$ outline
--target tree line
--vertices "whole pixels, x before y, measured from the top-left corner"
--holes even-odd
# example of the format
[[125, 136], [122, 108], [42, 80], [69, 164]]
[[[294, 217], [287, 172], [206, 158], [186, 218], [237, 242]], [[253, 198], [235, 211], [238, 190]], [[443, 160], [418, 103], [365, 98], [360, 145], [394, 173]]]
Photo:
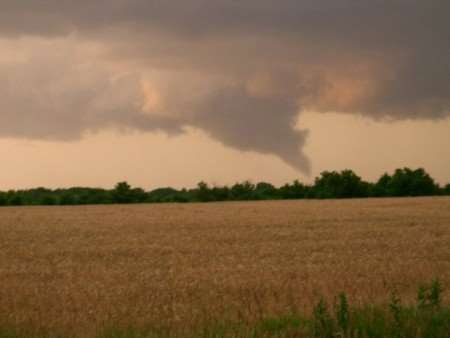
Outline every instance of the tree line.
[[326, 199], [386, 197], [427, 196], [450, 195], [450, 183], [442, 187], [422, 168], [416, 169], [404, 168], [395, 170], [393, 174], [386, 173], [373, 183], [365, 181], [351, 170], [321, 172], [320, 176], [315, 179], [314, 184], [304, 184], [297, 180], [279, 187], [266, 182], [253, 183], [249, 181], [238, 183], [231, 186], [211, 186], [204, 182], [200, 182], [195, 189], [160, 188], [150, 191], [146, 191], [141, 188], [133, 188], [126, 182], [120, 182], [112, 189], [76, 187], [64, 189], [56, 189], [38, 188], [23, 190], [0, 191], [0, 206], [41, 205], [72, 205], [105, 204], [154, 203], [178, 202], [176, 203], [194, 202], [269, 200], [310, 199]]

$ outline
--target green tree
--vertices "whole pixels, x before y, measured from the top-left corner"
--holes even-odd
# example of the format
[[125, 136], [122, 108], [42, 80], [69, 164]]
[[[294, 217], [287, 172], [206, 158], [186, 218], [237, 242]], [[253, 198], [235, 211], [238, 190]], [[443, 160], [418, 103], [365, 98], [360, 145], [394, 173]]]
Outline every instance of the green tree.
[[250, 181], [246, 181], [242, 183], [237, 183], [231, 187], [230, 193], [231, 195], [231, 199], [236, 200], [250, 200], [254, 199], [254, 198], [255, 185], [250, 182]]
[[387, 196], [428, 196], [437, 194], [439, 189], [437, 185], [427, 172], [421, 168], [412, 171], [410, 168], [404, 168], [402, 169], [397, 169], [387, 184]]
[[375, 183], [369, 183], [364, 181], [351, 170], [345, 170], [340, 172], [332, 171], [326, 171], [317, 177], [313, 186], [302, 184], [297, 180], [290, 184], [286, 184], [278, 189], [268, 182], [261, 182], [255, 185], [248, 181], [234, 184], [231, 188], [226, 186], [209, 187], [205, 182], [200, 182], [196, 188], [188, 190], [184, 189], [178, 190], [171, 188], [164, 188], [156, 189], [148, 193], [140, 188], [133, 188], [126, 182], [120, 182], [111, 190], [96, 188], [76, 187], [52, 190], [43, 187], [25, 190], [0, 192], [0, 205], [49, 205], [58, 204], [63, 205], [124, 203], [165, 202], [189, 202], [198, 201], [203, 202], [237, 200], [299, 199], [304, 198], [345, 198], [373, 196], [377, 197], [390, 196], [416, 196], [439, 195], [450, 195], [450, 184], [440, 188], [426, 171], [421, 168], [414, 170], [406, 168], [396, 170], [392, 176], [386, 173]]
[[365, 182], [351, 170], [344, 170], [339, 173], [335, 171], [331, 172], [326, 171], [322, 173], [320, 177], [315, 180], [314, 190], [317, 198], [343, 198], [364, 197], [368, 196], [368, 190], [369, 186], [367, 182]]
[[112, 192], [113, 202], [121, 204], [132, 203], [133, 199], [131, 187], [127, 182], [121, 182], [117, 183], [113, 191]]
[[444, 188], [444, 194], [450, 196], [450, 184], [447, 184]]
[[305, 198], [309, 195], [308, 194], [309, 187], [301, 183], [297, 180], [296, 180], [291, 184], [286, 184], [280, 188], [278, 192], [281, 198], [284, 199], [300, 199]]
[[222, 187], [213, 187], [211, 190], [212, 199], [215, 201], [226, 201], [230, 199], [230, 190], [228, 187], [224, 186]]
[[149, 202], [158, 203], [160, 203], [173, 202], [177, 200], [177, 196], [179, 193], [177, 190], [169, 187], [165, 188], [159, 188], [151, 191], [147, 196]]
[[74, 195], [69, 192], [65, 192], [67, 191], [63, 192], [61, 197], [60, 200], [60, 205], [73, 205], [78, 204], [76, 200], [75, 195]]
[[141, 203], [145, 202], [148, 198], [148, 196], [146, 192], [141, 188], [134, 188], [133, 190], [132, 188], [130, 192], [131, 200], [134, 203]]
[[8, 194], [8, 205], [16, 206], [20, 206], [25, 204], [24, 201], [24, 199], [20, 192], [16, 192], [10, 191]]
[[50, 194], [45, 196], [40, 200], [40, 204], [43, 205], [49, 206], [52, 205], [56, 205], [57, 203], [56, 198]]
[[206, 183], [202, 181], [198, 183], [196, 193], [196, 199], [201, 202], [209, 202], [214, 201], [214, 198], [212, 192], [207, 183]]
[[5, 206], [7, 203], [7, 194], [3, 192], [0, 192], [0, 206]]
[[373, 190], [372, 191], [372, 196], [377, 197], [384, 197], [389, 196], [389, 194], [388, 187], [392, 178], [388, 173], [384, 173], [378, 180], [374, 186]]
[[275, 199], [277, 196], [277, 190], [272, 184], [264, 182], [259, 182], [256, 186], [254, 192], [255, 199], [262, 200], [266, 200]]

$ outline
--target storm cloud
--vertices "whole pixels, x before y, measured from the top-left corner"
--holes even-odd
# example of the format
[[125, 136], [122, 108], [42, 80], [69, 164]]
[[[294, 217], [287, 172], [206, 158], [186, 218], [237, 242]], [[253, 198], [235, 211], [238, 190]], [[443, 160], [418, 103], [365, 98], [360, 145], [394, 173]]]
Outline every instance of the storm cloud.
[[186, 127], [200, 128], [224, 144], [236, 149], [276, 155], [290, 165], [307, 173], [310, 167], [308, 159], [302, 152], [308, 133], [295, 127], [301, 111], [332, 112], [363, 115], [376, 119], [440, 119], [450, 115], [450, 3], [445, 0], [359, 0], [272, 1], [196, 0], [173, 1], [125, 0], [70, 1], [64, 0], [6, 0], [0, 6], [0, 50], [5, 52], [0, 59], [0, 136], [61, 140], [79, 139], [87, 132], [109, 128], [182, 133]]

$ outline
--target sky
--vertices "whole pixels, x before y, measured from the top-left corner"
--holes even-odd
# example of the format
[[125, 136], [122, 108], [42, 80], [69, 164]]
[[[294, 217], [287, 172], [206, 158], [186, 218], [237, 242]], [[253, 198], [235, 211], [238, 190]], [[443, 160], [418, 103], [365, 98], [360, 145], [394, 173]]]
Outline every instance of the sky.
[[365, 179], [375, 180], [383, 173], [399, 167], [423, 167], [442, 184], [450, 181], [450, 3], [446, 0], [245, 0], [95, 0], [3, 0], [0, 7], [0, 153], [2, 159], [0, 190], [13, 188], [87, 186], [110, 187], [122, 180], [147, 188], [166, 186], [191, 187], [201, 180], [220, 185], [244, 180], [273, 182], [278, 185], [297, 179], [308, 182], [325, 170], [353, 169]]

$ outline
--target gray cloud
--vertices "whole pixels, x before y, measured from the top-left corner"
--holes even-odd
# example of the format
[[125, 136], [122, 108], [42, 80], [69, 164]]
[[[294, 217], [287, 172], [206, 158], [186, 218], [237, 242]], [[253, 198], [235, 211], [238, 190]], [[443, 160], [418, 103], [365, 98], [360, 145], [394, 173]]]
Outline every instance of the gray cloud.
[[[309, 163], [302, 151], [307, 133], [294, 128], [299, 112], [306, 110], [360, 114], [378, 119], [436, 119], [446, 117], [450, 114], [450, 3], [446, 0], [346, 0], [337, 2], [333, 0], [282, 0], [278, 1], [186, 0], [180, 2], [156, 0], [101, 0], [95, 1], [41, 0], [29, 1], [5, 0], [0, 6], [0, 35], [9, 40], [29, 39], [34, 36], [46, 40], [69, 40], [74, 51], [82, 48], [76, 44], [90, 42], [101, 47], [101, 52], [95, 54], [96, 64], [85, 66], [90, 54], [57, 56], [52, 50], [42, 53], [42, 43], [34, 47], [43, 55], [40, 60], [32, 51], [26, 63], [0, 63], [0, 84], [4, 89], [0, 94], [4, 107], [0, 112], [0, 135], [53, 139], [72, 139], [80, 137], [84, 132], [110, 127], [181, 133], [186, 126], [201, 128], [226, 145], [239, 149], [277, 155], [287, 163], [305, 172], [309, 171]], [[142, 81], [150, 83], [154, 94], [142, 91]]]
[[213, 137], [222, 141], [227, 145], [244, 150], [249, 150], [278, 155], [282, 160], [306, 173], [310, 172], [309, 160], [300, 151], [304, 144], [307, 133], [303, 131], [295, 130], [295, 124], [298, 111], [297, 105], [289, 100], [273, 98], [255, 97], [247, 94], [244, 88], [229, 87], [231, 88], [223, 88], [219, 91], [214, 93], [194, 108], [199, 115], [191, 123], [209, 132]]
[[76, 57], [76, 51], [70, 43], [65, 42], [59, 44], [31, 41], [32, 47], [25, 59], [0, 62], [0, 101], [2, 105], [0, 112], [0, 136], [66, 141], [77, 140], [86, 132], [94, 132], [100, 129], [114, 127], [120, 129], [137, 128], [148, 131], [162, 130], [174, 134], [181, 132], [181, 125], [166, 118], [155, 116], [147, 116], [142, 113], [143, 99], [139, 79], [135, 74], [116, 74], [100, 62], [83, 62], [83, 58]]

